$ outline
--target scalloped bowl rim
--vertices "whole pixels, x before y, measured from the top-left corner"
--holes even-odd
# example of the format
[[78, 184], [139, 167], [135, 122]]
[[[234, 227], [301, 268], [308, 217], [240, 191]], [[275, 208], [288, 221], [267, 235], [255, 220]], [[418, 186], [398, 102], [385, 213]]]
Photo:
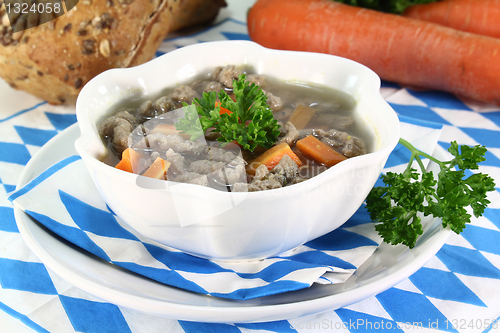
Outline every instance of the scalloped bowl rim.
[[[294, 51], [269, 49], [252, 42], [240, 41], [218, 41], [203, 43], [218, 44], [231, 44], [236, 43], [239, 47], [244, 46], [253, 48], [257, 51], [288, 56], [323, 57], [331, 57], [355, 64], [356, 66], [365, 67], [366, 70], [372, 73], [373, 87], [366, 92], [373, 94], [373, 98], [380, 98], [382, 102], [387, 103], [382, 98], [379, 91], [380, 87], [380, 79], [377, 74], [367, 67], [352, 60], [336, 56], [316, 53]], [[172, 53], [167, 53], [159, 57], [143, 64], [129, 68], [117, 68], [106, 71], [93, 78], [82, 90], [77, 101], [77, 111], [83, 108], [84, 100], [90, 92], [89, 87], [113, 81], [113, 76], [117, 73], [128, 73], [130, 76], [155, 70], [158, 62], [166, 62], [168, 57]], [[315, 186], [311, 183], [321, 182], [323, 178], [329, 177], [331, 173], [350, 168], [352, 163], [356, 164], [369, 159], [374, 155], [389, 155], [396, 145], [399, 138], [399, 127], [397, 127], [391, 140], [384, 146], [366, 154], [348, 159], [332, 167], [318, 175], [308, 180], [294, 185], [294, 187]], [[118, 170], [98, 160], [84, 148], [84, 144], [88, 144], [89, 140], [95, 139], [96, 132], [92, 128], [93, 124], [83, 117], [81, 113], [77, 112], [78, 123], [81, 131], [81, 135], [76, 141], [75, 145], [80, 155], [84, 155], [95, 159], [106, 168], [109, 168], [118, 173], [122, 173], [122, 177], [135, 178], [138, 176], [124, 171]], [[176, 52], [188, 50], [204, 44], [195, 44], [176, 50]], [[291, 187], [283, 187], [277, 189], [267, 190], [275, 192], [288, 190]], [[246, 195], [251, 195], [258, 196], [264, 192], [246, 192]], [[198, 188], [200, 185], [186, 184], [181, 185]], [[240, 193], [232, 192], [233, 195], [243, 195]], [[211, 188], [207, 188], [211, 191], [221, 191]], [[151, 180], [155, 182], [164, 182], [161, 180]], [[397, 114], [393, 111], [396, 118], [397, 120]], [[130, 91], [135, 91], [135, 89], [130, 89]]]

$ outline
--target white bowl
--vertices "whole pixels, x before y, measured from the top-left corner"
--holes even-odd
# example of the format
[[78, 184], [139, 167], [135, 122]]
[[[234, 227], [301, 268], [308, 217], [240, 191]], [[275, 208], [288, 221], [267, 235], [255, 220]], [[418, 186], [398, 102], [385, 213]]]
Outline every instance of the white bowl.
[[[389, 155], [399, 140], [399, 122], [396, 114], [380, 95], [380, 79], [375, 73], [363, 65], [347, 59], [324, 54], [273, 50], [264, 48], [252, 42], [240, 41], [223, 41], [198, 44], [181, 48], [134, 68], [109, 70], [99, 75], [86, 84], [78, 97], [76, 111], [81, 134], [75, 145], [100, 193], [113, 212], [139, 233], [159, 243], [201, 257], [218, 260], [246, 260], [259, 259], [279, 254], [336, 229], [348, 220], [360, 206], [375, 183]], [[356, 101], [354, 113], [374, 138], [373, 152], [343, 161], [317, 176], [304, 182], [283, 188], [258, 192], [226, 192], [196, 185], [156, 180], [124, 172], [100, 161], [108, 152], [98, 134], [97, 125], [114, 104], [140, 91], [153, 96], [164, 88], [179, 85], [210, 69], [228, 64], [249, 65], [258, 73], [284, 80], [307, 82], [324, 85], [349, 93]]]

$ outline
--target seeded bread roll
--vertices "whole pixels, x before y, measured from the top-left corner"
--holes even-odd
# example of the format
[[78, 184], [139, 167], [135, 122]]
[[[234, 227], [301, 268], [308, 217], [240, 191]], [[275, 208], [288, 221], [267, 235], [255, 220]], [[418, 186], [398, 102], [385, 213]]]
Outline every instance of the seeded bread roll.
[[14, 88], [26, 91], [53, 104], [74, 104], [81, 88], [92, 78], [107, 69], [134, 66], [152, 59], [161, 42], [169, 32], [213, 20], [221, 7], [226, 5], [223, 0], [80, 0], [78, 4], [64, 15], [42, 25], [19, 32], [13, 33], [6, 11], [4, 0], [0, 0], [0, 76]]

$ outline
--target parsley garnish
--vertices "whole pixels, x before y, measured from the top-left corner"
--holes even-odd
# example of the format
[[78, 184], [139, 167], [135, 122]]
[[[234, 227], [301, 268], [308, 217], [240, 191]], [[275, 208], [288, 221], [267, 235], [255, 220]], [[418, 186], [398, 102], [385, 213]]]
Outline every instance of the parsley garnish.
[[[459, 146], [454, 140], [448, 150], [454, 157], [452, 160], [444, 162], [418, 150], [405, 140], [400, 138], [400, 144], [410, 150], [411, 154], [410, 162], [402, 174], [390, 172], [380, 177], [387, 186], [373, 188], [366, 199], [367, 209], [372, 219], [376, 224], [375, 228], [386, 242], [395, 245], [401, 243], [413, 248], [416, 243], [418, 236], [422, 234], [421, 219], [417, 213], [421, 213], [425, 216], [431, 215], [442, 220], [442, 224], [458, 234], [462, 232], [471, 217], [465, 208], [470, 207], [475, 217], [481, 216], [490, 201], [486, 198], [487, 192], [495, 190], [495, 183], [490, 176], [480, 173], [474, 173], [466, 178], [466, 171], [478, 169], [478, 163], [486, 160], [484, 156], [487, 150], [484, 146], [477, 145], [473, 147], [465, 145]], [[436, 181], [432, 171], [426, 171], [420, 156], [431, 160], [439, 165], [440, 170]], [[421, 176], [412, 166], [413, 160], [417, 162], [422, 172]]]
[[[217, 140], [224, 143], [236, 141], [244, 149], [252, 151], [258, 146], [269, 148], [273, 146], [280, 133], [279, 126], [270, 108], [266, 103], [267, 97], [260, 87], [245, 80], [245, 75], [240, 75], [238, 79], [233, 81], [233, 91], [236, 102], [224, 91], [216, 92], [204, 92], [201, 99], [195, 98], [193, 104], [195, 108], [185, 107], [185, 118], [179, 120], [175, 125], [177, 129], [190, 135], [193, 141], [202, 136], [210, 128], [221, 135]], [[229, 111], [221, 114], [221, 107]]]

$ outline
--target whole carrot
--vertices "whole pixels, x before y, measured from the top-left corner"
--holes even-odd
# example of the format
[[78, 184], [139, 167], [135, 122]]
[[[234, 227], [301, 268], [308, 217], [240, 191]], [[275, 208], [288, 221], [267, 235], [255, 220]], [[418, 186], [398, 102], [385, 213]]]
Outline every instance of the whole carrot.
[[500, 39], [463, 32], [436, 24], [391, 14], [384, 13], [343, 4], [328, 0], [258, 0], [248, 13], [248, 30], [252, 40], [266, 47], [280, 49], [318, 52], [342, 56], [364, 64], [376, 72], [381, 78], [406, 85], [442, 90], [481, 101], [500, 104]]
[[500, 0], [446, 0], [428, 4], [416, 5], [408, 7], [403, 13], [404, 16], [417, 19], [436, 23], [456, 29], [469, 32], [500, 38]]

